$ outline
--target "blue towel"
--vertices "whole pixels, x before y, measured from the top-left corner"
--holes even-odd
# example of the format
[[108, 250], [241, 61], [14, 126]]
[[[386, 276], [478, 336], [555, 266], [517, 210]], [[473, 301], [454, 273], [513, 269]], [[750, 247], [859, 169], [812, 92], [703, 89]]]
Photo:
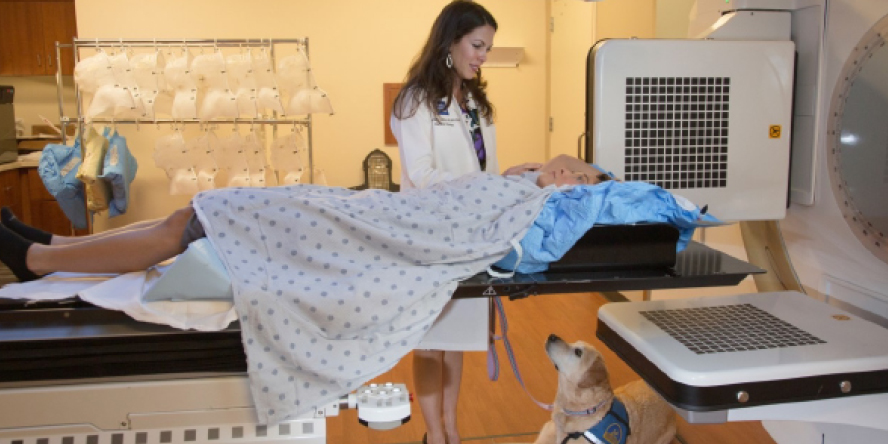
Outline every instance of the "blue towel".
[[75, 228], [84, 229], [88, 227], [86, 209], [84, 185], [76, 176], [81, 163], [81, 150], [78, 136], [74, 146], [69, 146], [57, 144], [47, 144], [42, 152], [38, 167], [38, 173], [48, 191], [56, 200], [63, 211]]
[[116, 130], [112, 133], [111, 128], [105, 128], [103, 136], [109, 140], [109, 146], [103, 161], [103, 170], [99, 178], [108, 182], [111, 194], [108, 205], [109, 217], [114, 217], [123, 214], [127, 211], [129, 199], [129, 186], [134, 179], [138, 168], [137, 161], [128, 148], [125, 137], [119, 135]]
[[718, 219], [708, 215], [702, 215], [700, 209], [680, 197], [681, 203], [669, 192], [658, 186], [642, 182], [629, 182], [609, 181], [594, 185], [584, 185], [553, 193], [545, 204], [543, 209], [522, 240], [523, 256], [516, 269], [517, 255], [514, 250], [494, 265], [499, 268], [524, 273], [542, 272], [548, 269], [548, 264], [559, 259], [594, 225], [621, 225], [643, 223], [669, 223], [679, 230], [678, 252], [683, 250], [691, 238], [696, 227], [719, 224]]

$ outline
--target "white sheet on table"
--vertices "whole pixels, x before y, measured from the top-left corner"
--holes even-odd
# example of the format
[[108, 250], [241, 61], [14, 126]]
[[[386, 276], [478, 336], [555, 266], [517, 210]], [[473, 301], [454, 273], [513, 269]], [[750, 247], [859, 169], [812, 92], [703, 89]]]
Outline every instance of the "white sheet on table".
[[38, 280], [21, 283], [10, 283], [0, 289], [0, 298], [40, 301], [61, 300], [77, 297], [103, 308], [122, 311], [138, 321], [169, 325], [179, 329], [190, 329], [204, 331], [214, 331], [223, 329], [237, 319], [232, 302], [222, 301], [163, 301], [144, 303], [141, 297], [169, 266], [157, 266], [145, 272], [136, 272], [119, 275], [72, 273], [54, 273]]

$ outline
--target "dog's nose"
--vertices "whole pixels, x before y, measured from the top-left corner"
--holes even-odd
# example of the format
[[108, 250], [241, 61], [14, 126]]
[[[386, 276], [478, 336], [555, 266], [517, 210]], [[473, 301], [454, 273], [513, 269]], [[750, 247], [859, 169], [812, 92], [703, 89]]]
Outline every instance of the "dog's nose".
[[561, 340], [559, 339], [561, 338], [554, 334], [550, 334], [547, 340], [547, 342], [553, 342]]

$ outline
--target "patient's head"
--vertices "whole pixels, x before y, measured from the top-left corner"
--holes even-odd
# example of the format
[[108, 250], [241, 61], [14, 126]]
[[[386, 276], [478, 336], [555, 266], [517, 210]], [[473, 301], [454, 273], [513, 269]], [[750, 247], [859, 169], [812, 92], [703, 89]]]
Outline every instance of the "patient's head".
[[611, 179], [608, 175], [604, 174], [590, 175], [586, 172], [572, 171], [566, 168], [560, 168], [550, 171], [542, 171], [537, 180], [537, 185], [542, 188], [551, 185], [559, 186], [574, 185], [594, 185]]

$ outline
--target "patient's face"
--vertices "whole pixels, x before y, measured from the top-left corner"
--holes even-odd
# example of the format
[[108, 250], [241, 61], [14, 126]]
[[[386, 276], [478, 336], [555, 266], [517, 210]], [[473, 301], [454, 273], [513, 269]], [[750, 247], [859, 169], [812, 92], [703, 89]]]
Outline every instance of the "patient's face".
[[537, 185], [542, 188], [551, 185], [559, 186], [572, 185], [592, 185], [600, 182], [595, 177], [591, 177], [587, 174], [583, 172], [577, 172], [562, 168], [552, 171], [544, 171], [539, 177], [537, 181]]

